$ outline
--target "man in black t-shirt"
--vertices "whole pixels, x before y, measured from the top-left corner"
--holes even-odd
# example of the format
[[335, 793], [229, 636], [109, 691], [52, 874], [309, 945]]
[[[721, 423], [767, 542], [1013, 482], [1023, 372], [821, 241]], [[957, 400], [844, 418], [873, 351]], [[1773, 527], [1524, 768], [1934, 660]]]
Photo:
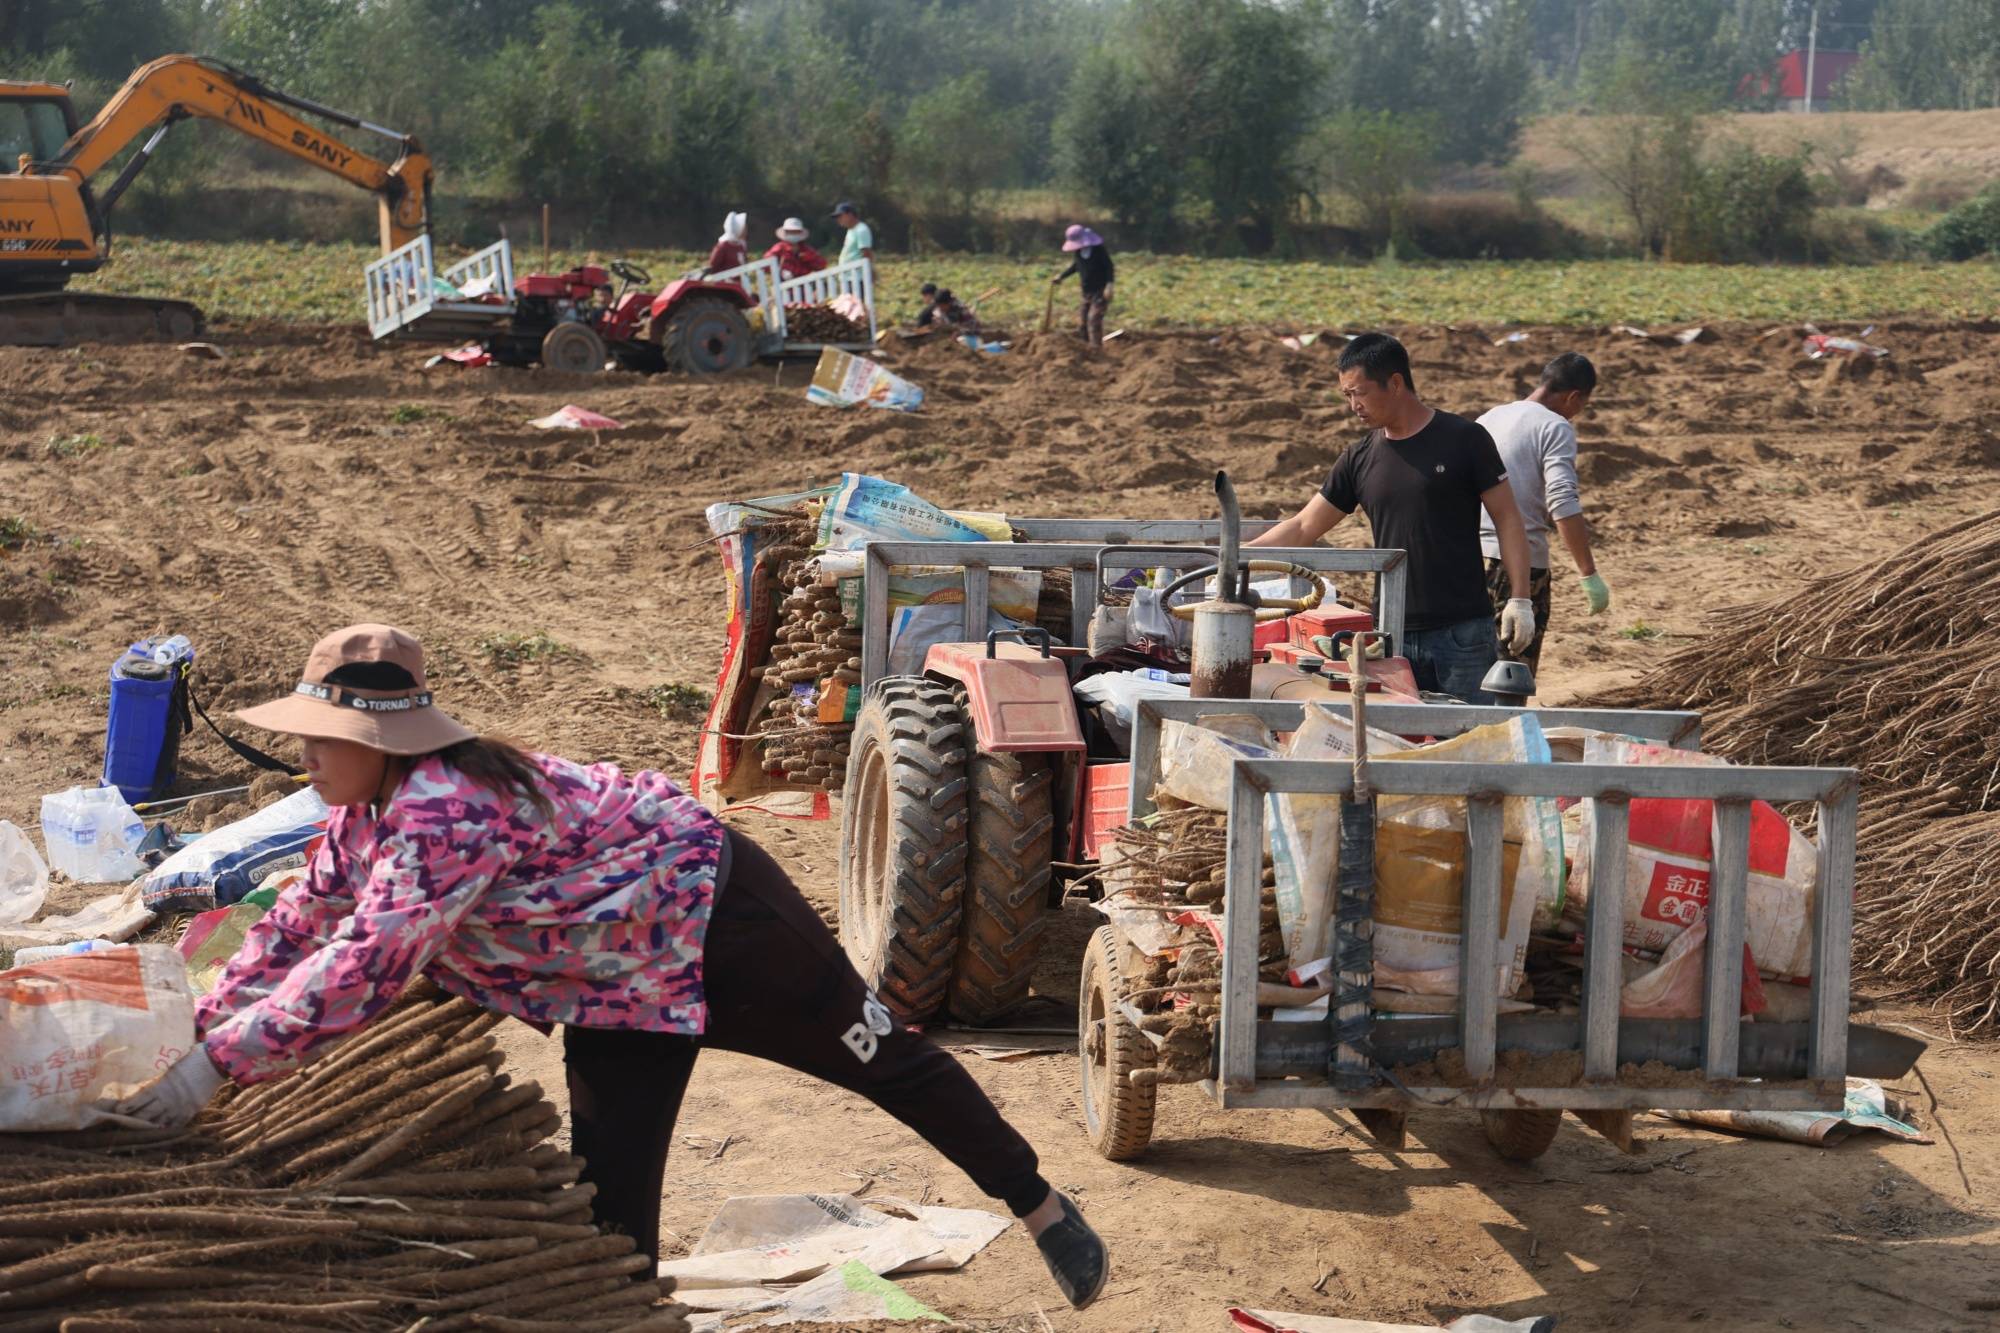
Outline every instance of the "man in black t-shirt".
[[1534, 636], [1534, 614], [1529, 596], [1530, 554], [1523, 523], [1495, 444], [1485, 429], [1473, 421], [1425, 406], [1414, 392], [1407, 351], [1387, 334], [1369, 333], [1353, 339], [1339, 358], [1341, 393], [1371, 433], [1340, 455], [1321, 490], [1299, 512], [1248, 543], [1260, 546], [1311, 546], [1358, 507], [1366, 512], [1377, 548], [1403, 549], [1408, 555], [1408, 601], [1402, 655], [1410, 661], [1419, 688], [1451, 695], [1469, 703], [1493, 703], [1479, 685], [1500, 654], [1481, 548], [1481, 507], [1492, 517], [1511, 591], [1499, 628], [1510, 655], [1526, 648]]

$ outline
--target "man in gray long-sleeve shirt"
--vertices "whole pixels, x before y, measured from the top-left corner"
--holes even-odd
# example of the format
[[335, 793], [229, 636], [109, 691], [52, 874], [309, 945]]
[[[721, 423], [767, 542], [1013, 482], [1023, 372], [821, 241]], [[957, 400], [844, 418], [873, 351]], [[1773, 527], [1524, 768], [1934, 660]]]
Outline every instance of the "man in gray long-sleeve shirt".
[[[1570, 351], [1547, 363], [1537, 387], [1526, 399], [1495, 407], [1477, 419], [1494, 439], [1526, 528], [1531, 558], [1530, 592], [1537, 626], [1532, 642], [1520, 657], [1536, 670], [1550, 614], [1550, 527], [1555, 528], [1576, 565], [1591, 614], [1596, 615], [1610, 607], [1610, 587], [1596, 571], [1587, 524], [1581, 513], [1576, 467], [1577, 439], [1571, 422], [1587, 405], [1596, 384], [1595, 368], [1586, 356]], [[1501, 549], [1491, 516], [1482, 512], [1482, 544], [1491, 595], [1497, 615], [1512, 592], [1499, 558]]]

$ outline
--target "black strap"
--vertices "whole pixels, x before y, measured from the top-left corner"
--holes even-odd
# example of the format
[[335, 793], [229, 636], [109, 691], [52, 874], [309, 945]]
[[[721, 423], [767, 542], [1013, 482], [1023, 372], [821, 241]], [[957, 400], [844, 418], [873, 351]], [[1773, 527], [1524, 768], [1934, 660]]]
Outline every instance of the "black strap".
[[214, 722], [195, 693], [190, 680], [186, 694], [195, 712], [224, 743], [241, 758], [258, 768], [294, 776], [302, 774], [304, 770], [223, 732]]

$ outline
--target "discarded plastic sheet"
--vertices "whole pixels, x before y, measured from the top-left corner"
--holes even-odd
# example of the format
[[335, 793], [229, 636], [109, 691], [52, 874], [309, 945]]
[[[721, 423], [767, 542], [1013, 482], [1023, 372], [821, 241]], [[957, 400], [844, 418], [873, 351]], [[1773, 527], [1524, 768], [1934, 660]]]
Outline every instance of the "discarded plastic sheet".
[[1873, 330], [1873, 325], [1864, 331], [1860, 339], [1822, 334], [1808, 326], [1809, 331], [1804, 339], [1801, 350], [1807, 358], [1817, 360], [1833, 357], [1882, 359], [1889, 355], [1888, 349], [1861, 341]]
[[92, 900], [73, 913], [49, 917], [31, 923], [0, 926], [0, 944], [13, 948], [69, 943], [76, 940], [98, 938], [119, 941], [128, 939], [154, 920], [154, 913], [143, 904], [137, 880], [125, 888]]
[[529, 424], [542, 429], [614, 430], [623, 428], [623, 423], [609, 417], [572, 404], [568, 404], [546, 417], [532, 420]]
[[675, 1278], [681, 1292], [801, 1282], [852, 1261], [875, 1273], [938, 1271], [959, 1268], [1009, 1226], [1008, 1219], [979, 1210], [916, 1206], [885, 1198], [865, 1203], [849, 1195], [738, 1196], [727, 1200], [687, 1257], [660, 1263], [658, 1276]]
[[818, 405], [849, 407], [861, 405], [906, 412], [918, 411], [924, 402], [924, 390], [868, 359], [829, 347], [823, 349], [807, 392], [808, 401]]
[[858, 1261], [851, 1261], [789, 1292], [782, 1305], [762, 1320], [737, 1327], [766, 1328], [806, 1323], [851, 1325], [853, 1321], [922, 1321], [951, 1324], [951, 1318], [934, 1310]]
[[26, 833], [10, 822], [0, 820], [0, 925], [22, 922], [32, 918], [43, 906], [49, 881], [49, 869]]
[[1861, 1131], [1874, 1130], [1911, 1143], [1930, 1144], [1935, 1140], [1898, 1118], [1901, 1106], [1892, 1104], [1879, 1084], [1866, 1078], [1848, 1077], [1843, 1109], [1838, 1112], [1806, 1111], [1750, 1111], [1704, 1110], [1655, 1112], [1673, 1119], [1711, 1129], [1830, 1148]]
[[1315, 344], [1322, 335], [1317, 332], [1304, 334], [1283, 336], [1278, 339], [1280, 344], [1293, 351], [1301, 351]]
[[225, 359], [225, 354], [219, 346], [211, 342], [195, 341], [177, 344], [177, 350], [197, 358], [215, 360]]
[[1494, 345], [1501, 346], [1516, 344], [1530, 340], [1531, 335], [1527, 332], [1516, 330], [1494, 339]]
[[1415, 1325], [1293, 1313], [1231, 1308], [1228, 1312], [1232, 1329], [1247, 1333], [1551, 1333], [1558, 1323], [1554, 1315], [1511, 1320], [1480, 1314], [1463, 1315], [1446, 1325], [1429, 1324]]
[[431, 368], [441, 363], [448, 362], [472, 368], [488, 366], [494, 363], [490, 352], [478, 344], [468, 344], [431, 357], [423, 363], [425, 369]]

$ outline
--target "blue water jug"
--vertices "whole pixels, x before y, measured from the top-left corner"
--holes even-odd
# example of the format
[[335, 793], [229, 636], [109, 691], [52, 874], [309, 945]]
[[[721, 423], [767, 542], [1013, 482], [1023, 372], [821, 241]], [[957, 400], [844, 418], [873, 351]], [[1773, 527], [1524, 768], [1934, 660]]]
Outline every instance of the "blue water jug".
[[195, 655], [185, 637], [177, 635], [170, 639], [135, 642], [111, 667], [103, 782], [117, 787], [128, 802], [136, 803], [160, 796], [174, 782], [179, 743], [188, 721], [187, 676]]

